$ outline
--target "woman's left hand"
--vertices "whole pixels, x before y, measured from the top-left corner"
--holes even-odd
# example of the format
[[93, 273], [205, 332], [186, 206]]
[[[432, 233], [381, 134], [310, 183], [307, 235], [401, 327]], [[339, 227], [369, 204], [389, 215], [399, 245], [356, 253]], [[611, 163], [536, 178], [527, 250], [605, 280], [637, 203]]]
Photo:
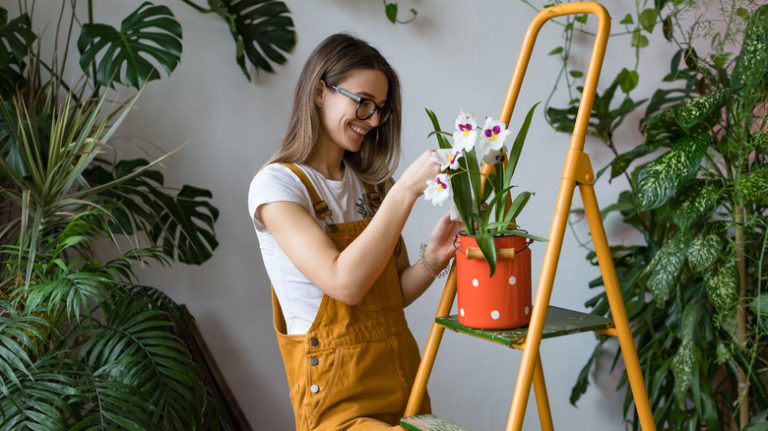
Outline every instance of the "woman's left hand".
[[432, 268], [444, 268], [455, 254], [454, 240], [457, 234], [465, 228], [462, 220], [454, 221], [450, 220], [450, 213], [447, 213], [440, 218], [430, 235], [429, 242], [424, 252], [424, 256]]

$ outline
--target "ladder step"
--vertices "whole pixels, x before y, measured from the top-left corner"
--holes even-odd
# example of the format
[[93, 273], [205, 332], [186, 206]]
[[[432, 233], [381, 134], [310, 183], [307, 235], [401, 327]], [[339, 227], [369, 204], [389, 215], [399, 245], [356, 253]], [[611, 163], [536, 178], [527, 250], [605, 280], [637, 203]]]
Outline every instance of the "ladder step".
[[468, 431], [467, 429], [453, 423], [448, 420], [429, 414], [424, 415], [412, 416], [402, 418], [400, 422], [401, 426], [410, 431]]
[[[549, 306], [542, 338], [549, 338], [584, 332], [613, 328], [613, 323], [611, 319], [586, 313], [584, 313], [553, 306]], [[503, 330], [487, 330], [470, 328], [459, 324], [457, 315], [435, 318], [436, 323], [458, 332], [464, 333], [488, 340], [511, 347], [518, 347], [524, 343], [528, 331], [528, 327]]]

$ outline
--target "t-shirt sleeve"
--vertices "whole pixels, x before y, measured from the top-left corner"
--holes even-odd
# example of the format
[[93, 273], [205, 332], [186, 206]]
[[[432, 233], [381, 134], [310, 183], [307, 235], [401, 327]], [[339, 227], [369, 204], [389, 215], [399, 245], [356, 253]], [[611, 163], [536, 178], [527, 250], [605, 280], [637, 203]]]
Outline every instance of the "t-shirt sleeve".
[[262, 232], [267, 232], [266, 227], [256, 214], [257, 209], [262, 205], [269, 203], [282, 201], [295, 202], [309, 209], [310, 202], [304, 186], [296, 175], [287, 168], [281, 165], [275, 164], [271, 164], [262, 169], [253, 179], [250, 185], [248, 197], [248, 203], [249, 213], [252, 220], [257, 231]]

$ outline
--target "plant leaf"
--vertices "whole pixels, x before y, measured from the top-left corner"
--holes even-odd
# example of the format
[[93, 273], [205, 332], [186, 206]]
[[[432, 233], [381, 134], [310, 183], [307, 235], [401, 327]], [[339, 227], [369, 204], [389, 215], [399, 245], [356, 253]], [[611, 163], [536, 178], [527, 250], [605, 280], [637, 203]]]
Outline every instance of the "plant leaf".
[[768, 184], [768, 166], [764, 165], [738, 177], [734, 184], [736, 198], [741, 202], [748, 205], [753, 204], [764, 205], [768, 204], [768, 187], [765, 186]]
[[486, 259], [488, 263], [490, 270], [490, 277], [492, 277], [495, 272], [496, 268], [496, 251], [494, 243], [492, 236], [481, 230], [480, 230], [475, 237], [477, 243], [482, 253]]
[[682, 129], [687, 131], [708, 117], [713, 113], [721, 108], [728, 100], [728, 93], [725, 91], [717, 91], [705, 96], [689, 100], [682, 104], [672, 109], [677, 123]]
[[658, 158], [642, 166], [639, 170], [637, 177], [637, 201], [639, 210], [649, 210], [659, 207], [676, 194], [678, 189], [698, 172], [700, 161], [712, 141], [709, 135], [695, 137], [686, 137], [674, 145], [672, 149]]
[[262, 0], [222, 0], [221, 7], [213, 8], [229, 24], [230, 32], [237, 45], [236, 60], [242, 71], [250, 81], [251, 77], [245, 63], [246, 58], [255, 67], [256, 71], [275, 72], [271, 63], [284, 64], [286, 60], [285, 54], [292, 51], [296, 43], [296, 35], [293, 21], [290, 15], [290, 11], [284, 1]]
[[725, 260], [710, 269], [704, 277], [704, 281], [709, 301], [719, 313], [726, 313], [732, 311], [736, 306], [738, 299], [738, 275], [735, 260], [729, 255]]
[[694, 340], [695, 326], [697, 321], [700, 317], [700, 307], [696, 304], [690, 304], [685, 307], [682, 318], [681, 331], [681, 337], [682, 343], [673, 357], [672, 366], [672, 372], [675, 378], [674, 393], [680, 408], [684, 408], [684, 404], [686, 400], [686, 393], [695, 377], [694, 372], [695, 359], [694, 350], [695, 345]]
[[657, 251], [647, 268], [646, 271], [650, 276], [647, 285], [656, 303], [660, 305], [664, 304], [668, 299], [672, 290], [676, 285], [686, 260], [686, 256], [687, 238], [680, 233], [670, 240], [663, 244], [661, 248]]
[[144, 1], [141, 6], [122, 21], [120, 31], [106, 24], [84, 24], [77, 45], [81, 55], [80, 64], [84, 73], [91, 74], [90, 66], [97, 61], [97, 56], [102, 53], [94, 78], [100, 85], [111, 85], [112, 81], [136, 88], [141, 87], [147, 82], [160, 78], [160, 73], [149, 59], [160, 65], [169, 74], [177, 67], [182, 51], [182, 28], [169, 8], [165, 6], [156, 6]]
[[688, 263], [691, 269], [696, 272], [701, 272], [713, 265], [719, 256], [723, 246], [720, 236], [714, 233], [701, 234], [694, 238], [691, 242], [687, 252]]
[[694, 224], [698, 220], [710, 214], [714, 208], [721, 191], [714, 184], [703, 181], [696, 181], [683, 192], [678, 206], [674, 212], [673, 219], [676, 225], [685, 231]]

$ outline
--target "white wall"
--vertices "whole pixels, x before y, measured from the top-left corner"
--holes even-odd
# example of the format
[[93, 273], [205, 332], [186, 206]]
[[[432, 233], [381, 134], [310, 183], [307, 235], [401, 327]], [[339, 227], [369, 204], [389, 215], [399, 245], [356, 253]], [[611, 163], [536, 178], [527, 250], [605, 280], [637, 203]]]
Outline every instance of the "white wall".
[[[123, 136], [135, 138], [156, 155], [155, 144], [166, 151], [184, 143], [188, 144], [165, 164], [167, 181], [174, 186], [186, 183], [210, 189], [221, 214], [216, 228], [220, 245], [212, 259], [201, 267], [178, 266], [141, 271], [143, 281], [159, 287], [191, 310], [218, 363], [255, 430], [288, 430], [293, 424], [285, 380], [272, 327], [268, 280], [245, 203], [250, 179], [279, 144], [289, 115], [291, 95], [303, 63], [317, 42], [335, 32], [349, 31], [377, 46], [399, 72], [403, 86], [404, 113], [402, 169], [422, 151], [437, 145], [426, 137], [431, 128], [423, 108], [432, 108], [446, 126], [451, 124], [460, 108], [482, 115], [498, 115], [526, 27], [536, 12], [520, 1], [402, 0], [401, 9], [418, 8], [419, 16], [413, 24], [393, 26], [386, 20], [381, 0], [288, 0], [299, 41], [287, 64], [254, 83], [247, 82], [234, 61], [234, 45], [225, 24], [215, 16], [199, 14], [179, 1], [161, 1], [171, 7], [184, 28], [184, 51], [180, 65], [171, 76], [148, 85], [121, 132]], [[521, 354], [503, 347], [447, 331], [429, 385], [434, 410], [473, 430], [501, 430], [506, 421]], [[555, 425], [564, 429], [624, 430], [622, 415], [623, 394], [614, 391], [620, 373], [608, 374], [611, 356], [605, 358], [600, 372], [576, 409], [568, 401], [572, 385], [596, 342], [591, 333], [544, 341], [541, 351]], [[548, 127], [539, 107], [517, 175], [521, 188], [537, 192], [520, 221], [530, 232], [547, 235], [568, 140]], [[560, 42], [561, 27], [549, 23], [541, 33], [511, 127], [515, 132], [528, 106], [547, 97], [560, 67], [557, 59], [545, 55]], [[582, 310], [584, 301], [593, 295], [586, 284], [597, 275], [571, 233], [566, 233], [552, 304]], [[412, 258], [442, 211], [420, 200], [403, 232]], [[413, 331], [423, 347], [443, 284], [438, 283], [406, 311]], [[637, 98], [651, 93], [668, 67], [669, 51], [656, 42], [644, 56]], [[611, 41], [602, 77], [612, 78], [620, 68], [635, 63], [626, 37]], [[95, 1], [96, 20], [117, 25], [141, 1]], [[55, 2], [38, 2], [36, 25], [52, 33]], [[601, 180], [597, 188], [599, 202], [607, 206], [626, 185], [619, 179], [611, 186]], [[586, 145], [597, 170], [610, 160], [608, 151], [598, 142]], [[576, 63], [585, 66], [592, 39], [580, 37]], [[626, 127], [619, 144], [622, 151], [638, 143], [634, 127]], [[631, 236], [609, 219], [608, 232], [613, 241], [631, 240]], [[625, 12], [618, 0], [605, 2], [614, 17], [614, 32]], [[524, 429], [540, 429], [532, 396]], [[533, 247], [534, 281], [538, 275], [545, 246], [538, 244]], [[127, 157], [138, 154], [134, 145], [126, 142], [116, 149]], [[16, 1], [0, 0], [0, 5], [15, 12]], [[582, 238], [587, 238], [584, 225], [579, 227]]]

